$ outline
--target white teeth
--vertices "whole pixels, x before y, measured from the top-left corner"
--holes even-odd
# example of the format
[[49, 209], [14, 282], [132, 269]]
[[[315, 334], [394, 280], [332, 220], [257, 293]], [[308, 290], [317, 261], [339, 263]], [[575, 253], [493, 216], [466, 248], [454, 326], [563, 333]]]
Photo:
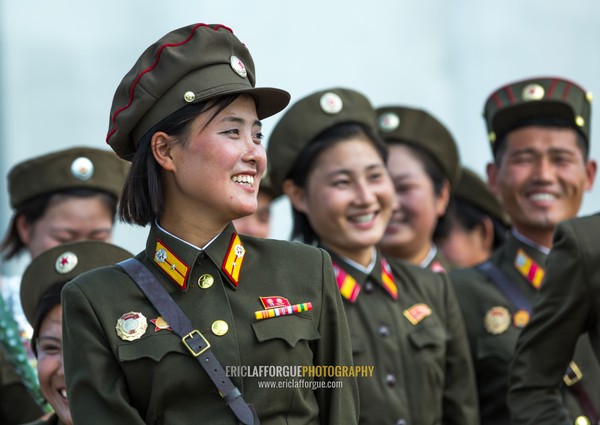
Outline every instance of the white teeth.
[[374, 212], [369, 214], [367, 214], [360, 216], [355, 217], [351, 220], [358, 223], [365, 223], [371, 221], [375, 216]]
[[530, 195], [529, 198], [534, 201], [543, 201], [541, 202], [548, 201], [552, 201], [556, 199], [556, 196], [552, 194], [548, 193], [537, 193]]
[[60, 390], [60, 392], [61, 396], [65, 398], [66, 400], [67, 398], [67, 394], [66, 389], [64, 389]]
[[234, 182], [243, 184], [251, 186], [254, 185], [254, 177], [249, 175], [238, 175], [231, 177]]

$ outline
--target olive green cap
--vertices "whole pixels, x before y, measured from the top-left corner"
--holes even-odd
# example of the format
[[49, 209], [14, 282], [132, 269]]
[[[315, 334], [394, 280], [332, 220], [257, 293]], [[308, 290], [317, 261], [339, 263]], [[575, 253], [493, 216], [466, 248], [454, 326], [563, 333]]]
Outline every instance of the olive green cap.
[[557, 77], [541, 77], [521, 80], [503, 86], [494, 91], [486, 100], [483, 113], [487, 128], [488, 136], [492, 146], [492, 150], [495, 154], [497, 147], [495, 142], [502, 139], [506, 134], [512, 130], [525, 125], [532, 120], [539, 119], [557, 120], [579, 131], [584, 137], [589, 146], [590, 135], [592, 94], [586, 91], [576, 83]]
[[250, 94], [256, 99], [258, 119], [263, 119], [283, 110], [289, 102], [290, 93], [274, 88], [255, 88], [255, 69], [253, 60], [248, 49], [233, 33], [230, 28], [220, 25], [198, 23], [169, 32], [145, 50], [117, 87], [111, 108], [106, 141], [121, 158], [131, 161], [141, 137], [160, 121], [187, 105], [230, 94]]
[[30, 324], [34, 325], [38, 305], [48, 290], [58, 285], [63, 285], [77, 276], [92, 269], [117, 263], [133, 256], [131, 253], [113, 244], [97, 241], [81, 241], [54, 247], [35, 257], [25, 271], [22, 280], [20, 290], [21, 303], [26, 317]]
[[453, 194], [455, 198], [462, 200], [472, 205], [487, 214], [497, 219], [506, 226], [510, 227], [511, 220], [505, 211], [499, 199], [491, 191], [486, 183], [473, 171], [467, 168], [463, 167], [460, 179], [456, 188]]
[[459, 152], [454, 139], [450, 132], [440, 121], [424, 110], [401, 106], [385, 106], [377, 109], [378, 127], [379, 133], [388, 144], [399, 143], [405, 143], [422, 149], [432, 156], [449, 182], [452, 190], [456, 187], [461, 172]]
[[284, 181], [288, 176], [298, 156], [317, 136], [335, 125], [352, 122], [364, 125], [375, 130], [375, 112], [369, 99], [359, 92], [345, 88], [332, 88], [316, 92], [301, 99], [290, 107], [276, 125], [268, 141], [267, 152], [270, 179], [275, 190], [281, 193]]
[[111, 151], [85, 147], [76, 147], [51, 153], [24, 161], [14, 166], [8, 174], [8, 187], [11, 207], [17, 209], [26, 202], [38, 196], [71, 189], [84, 188], [106, 192], [113, 195], [118, 199], [121, 193], [124, 182], [129, 169], [129, 163], [120, 159]]

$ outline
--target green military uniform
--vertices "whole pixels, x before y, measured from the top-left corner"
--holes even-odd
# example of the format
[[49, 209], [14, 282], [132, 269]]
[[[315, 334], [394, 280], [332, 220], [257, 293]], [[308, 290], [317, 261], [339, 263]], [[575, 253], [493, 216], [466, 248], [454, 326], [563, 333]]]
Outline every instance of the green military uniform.
[[[465, 330], [456, 301], [446, 276], [395, 260], [388, 260], [374, 246], [372, 264], [365, 268], [340, 256], [323, 244], [332, 258], [338, 288], [342, 296], [350, 331], [355, 366], [373, 366], [373, 376], [358, 378], [361, 424], [477, 424], [478, 420], [472, 364], [469, 357]], [[375, 128], [375, 114], [369, 100], [359, 92], [343, 88], [333, 88], [317, 92], [298, 101], [277, 124], [267, 145], [273, 186], [280, 189], [306, 151], [314, 145], [325, 150], [318, 136], [334, 126], [357, 122], [365, 128]], [[313, 164], [302, 164], [303, 169]]]
[[[450, 271], [450, 277], [463, 314], [468, 333], [476, 373], [482, 424], [510, 424], [509, 414], [506, 398], [508, 390], [510, 366], [519, 334], [527, 322], [529, 314], [520, 310], [495, 286], [480, 272], [474, 269]], [[532, 303], [537, 295], [547, 254], [517, 238], [513, 234], [489, 259], [508, 279], [516, 284], [520, 292]], [[574, 360], [585, 372], [584, 382], [590, 394], [597, 394], [600, 403], [600, 369], [593, 364], [594, 360], [590, 355], [588, 338], [583, 338]], [[575, 396], [564, 387], [563, 395], [574, 418], [583, 414]]]
[[[232, 224], [204, 249], [198, 249], [153, 225], [145, 251], [137, 256], [168, 291], [191, 321], [208, 340], [218, 360], [235, 375], [233, 367], [340, 365], [352, 365], [346, 318], [334, 280], [329, 257], [325, 252], [297, 243], [264, 240], [242, 236], [236, 244], [234, 229]], [[112, 267], [83, 275], [69, 283], [63, 291], [65, 362], [71, 409], [74, 419], [90, 424], [124, 423], [131, 424], [157, 424], [238, 423], [204, 371], [175, 334], [161, 321], [155, 308], [121, 269]], [[309, 387], [293, 387], [300, 379], [267, 376], [230, 377], [248, 403], [253, 404], [262, 424], [353, 424], [357, 411], [357, 393], [354, 379], [339, 378], [343, 388], [314, 390]], [[257, 320], [254, 312], [264, 309], [260, 297], [286, 298], [291, 304], [312, 303], [312, 310], [285, 316]], [[132, 312], [143, 315], [148, 328], [133, 340], [122, 339], [119, 321]], [[244, 253], [238, 258], [239, 280], [228, 277], [226, 263], [236, 250]], [[290, 386], [276, 389], [261, 388], [262, 381], [281, 382]], [[94, 348], [82, 356], [78, 347]]]
[[[492, 283], [496, 279], [488, 277], [476, 269], [453, 271], [450, 275], [466, 323], [477, 379], [482, 425], [511, 424], [507, 401], [510, 366], [515, 350], [517, 339], [522, 329], [529, 322], [531, 305], [536, 297], [544, 275], [548, 250], [535, 244], [513, 231], [505, 244], [496, 251], [489, 260], [509, 284], [512, 289], [510, 293]], [[531, 119], [544, 118], [567, 124], [580, 131], [587, 139], [589, 133], [589, 102], [591, 97], [571, 82], [555, 78], [542, 78], [521, 81], [502, 87], [493, 93], [486, 102], [485, 116], [494, 153], [498, 151], [498, 144], [512, 129], [531, 124]], [[573, 359], [583, 372], [582, 385], [590, 395], [595, 406], [600, 406], [600, 368], [593, 356], [589, 339], [583, 336], [579, 342]], [[577, 397], [564, 385], [561, 394], [573, 420], [584, 414]], [[517, 305], [519, 299], [528, 304], [527, 309]], [[532, 407], [531, 400], [522, 401]]]
[[23, 378], [18, 372], [13, 363], [9, 358], [3, 347], [0, 344], [0, 423], [7, 425], [16, 425], [39, 418], [44, 413], [32, 395], [30, 391], [23, 382]]
[[[354, 364], [374, 366], [372, 377], [358, 379], [360, 398], [360, 424], [477, 424], [478, 420], [472, 364], [469, 360], [466, 334], [456, 299], [445, 274], [432, 273], [407, 263], [385, 258], [378, 252], [373, 269], [367, 274], [330, 251], [343, 299], [352, 341]], [[349, 286], [352, 280], [359, 286], [359, 294], [354, 298]], [[389, 289], [387, 273], [397, 290], [397, 300]]]
[[[377, 109], [377, 129], [382, 138], [390, 145], [399, 144], [404, 144], [425, 154], [435, 163], [442, 175], [449, 183], [450, 191], [454, 191], [461, 176], [460, 157], [457, 145], [451, 133], [441, 122], [428, 112], [420, 109], [403, 106], [385, 106]], [[435, 272], [444, 272], [451, 269], [451, 264], [440, 250], [433, 244], [428, 255], [420, 265]]]
[[54, 414], [51, 415], [51, 416], [46, 419], [41, 419], [24, 425], [64, 425], [64, 423]]
[[[597, 294], [600, 282], [600, 214], [564, 222], [559, 225], [555, 234], [553, 247], [547, 262], [547, 268], [543, 286], [535, 303], [531, 322], [520, 335], [513, 365], [509, 403], [514, 424], [559, 425], [572, 424], [573, 412], [565, 411], [559, 395], [563, 390], [563, 375], [572, 358], [576, 344], [589, 339], [579, 336], [587, 332], [594, 343], [596, 359], [600, 360], [600, 352], [598, 348], [598, 322], [599, 298]], [[600, 383], [596, 364], [588, 366], [580, 364], [584, 377], [583, 382], [594, 380], [587, 392], [594, 406], [600, 406]], [[576, 425], [589, 423], [582, 420]]]

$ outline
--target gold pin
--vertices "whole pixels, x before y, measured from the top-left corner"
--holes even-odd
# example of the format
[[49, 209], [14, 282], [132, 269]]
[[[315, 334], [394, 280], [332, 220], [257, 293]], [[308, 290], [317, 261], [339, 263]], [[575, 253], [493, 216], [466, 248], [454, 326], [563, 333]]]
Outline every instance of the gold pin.
[[198, 286], [203, 289], [207, 289], [211, 287], [212, 286], [214, 282], [214, 278], [212, 275], [208, 274], [202, 274], [198, 279]]
[[225, 321], [221, 320], [217, 320], [212, 324], [211, 329], [214, 334], [218, 336], [222, 336], [226, 334], [228, 331], [228, 325]]
[[184, 101], [188, 103], [190, 103], [194, 102], [195, 98], [195, 93], [191, 91], [188, 91], [184, 93]]

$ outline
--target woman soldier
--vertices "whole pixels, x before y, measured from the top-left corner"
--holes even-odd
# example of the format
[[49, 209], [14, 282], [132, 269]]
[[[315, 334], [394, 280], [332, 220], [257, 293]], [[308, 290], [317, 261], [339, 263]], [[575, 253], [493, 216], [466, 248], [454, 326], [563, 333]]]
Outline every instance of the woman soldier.
[[[61, 244], [86, 239], [110, 241], [117, 208], [117, 203], [129, 164], [116, 156], [113, 152], [87, 147], [74, 147], [31, 158], [15, 165], [8, 174], [8, 188], [10, 203], [14, 211], [10, 226], [0, 247], [3, 257], [8, 260], [27, 251], [33, 259], [49, 248]], [[2, 276], [0, 280], [0, 288], [3, 299], [0, 304], [0, 423], [9, 425], [24, 423], [42, 415], [42, 410], [36, 407], [33, 398], [42, 401], [32, 365], [36, 361], [30, 347], [31, 327], [24, 315], [19, 298], [20, 276]]]
[[349, 335], [341, 299], [336, 287], [330, 259], [325, 251], [283, 241], [271, 241], [237, 235], [231, 220], [254, 212], [257, 204], [256, 194], [266, 165], [260, 120], [281, 111], [289, 101], [289, 93], [274, 88], [255, 88], [255, 68], [249, 52], [229, 28], [219, 25], [194, 24], [170, 32], [147, 49], [118, 86], [112, 106], [107, 141], [120, 157], [133, 161], [119, 206], [121, 218], [130, 223], [151, 226], [146, 248], [132, 262], [91, 272], [72, 280], [63, 290], [65, 369], [70, 406], [75, 424], [240, 424], [356, 424], [358, 397], [355, 378], [322, 376], [298, 376], [300, 368], [347, 366], [352, 364]]
[[394, 184], [398, 201], [398, 206], [393, 215], [380, 245], [383, 252], [390, 256], [439, 272], [447, 270], [450, 265], [434, 242], [445, 235], [445, 212], [449, 202], [452, 189], [456, 186], [461, 171], [458, 150], [453, 138], [445, 126], [426, 111], [407, 107], [394, 106], [377, 109], [379, 133], [389, 146], [389, 155], [388, 168]]
[[351, 335], [355, 366], [374, 366], [374, 376], [359, 378], [360, 424], [477, 424], [474, 377], [464, 328], [458, 306], [445, 274], [438, 274], [383, 256], [377, 248], [394, 206], [394, 189], [386, 168], [386, 147], [375, 132], [375, 113], [368, 99], [353, 90], [335, 88], [317, 92], [298, 101], [277, 124], [268, 143], [271, 177], [275, 188], [281, 188], [291, 200], [294, 212], [293, 238], [323, 247], [332, 257], [337, 283], [343, 298]]
[[46, 419], [35, 422], [30, 425], [72, 425], [66, 391], [63, 366], [62, 333], [62, 313], [60, 295], [62, 287], [70, 280], [81, 273], [96, 268], [116, 263], [132, 256], [132, 254], [117, 246], [100, 241], [83, 241], [66, 244], [47, 250], [33, 260], [24, 273], [21, 286], [20, 294], [25, 315], [33, 327], [33, 349], [37, 357], [37, 368], [41, 391], [48, 403], [52, 406], [54, 413]]

